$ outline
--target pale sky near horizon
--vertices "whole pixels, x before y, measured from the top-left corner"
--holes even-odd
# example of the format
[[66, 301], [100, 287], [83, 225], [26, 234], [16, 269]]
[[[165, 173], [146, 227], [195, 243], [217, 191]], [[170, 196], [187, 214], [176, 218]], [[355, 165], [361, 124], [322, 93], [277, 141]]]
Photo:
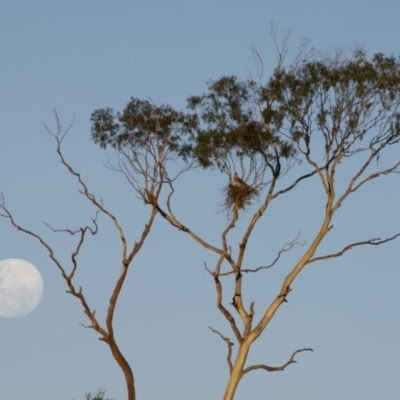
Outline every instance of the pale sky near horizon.
[[[256, 46], [269, 70], [274, 66], [276, 50], [268, 32], [271, 19], [278, 24], [280, 33], [291, 28], [290, 50], [295, 51], [301, 38], [309, 38], [318, 49], [326, 50], [361, 45], [370, 53], [400, 54], [400, 4], [397, 0], [303, 1], [220, 0], [70, 1], [48, 0], [24, 1], [1, 0], [0, 15], [1, 72], [0, 77], [0, 189], [17, 222], [44, 235], [65, 262], [69, 262], [72, 239], [50, 233], [42, 220], [58, 228], [75, 228], [90, 221], [94, 210], [77, 191], [78, 185], [59, 163], [53, 139], [44, 131], [43, 123], [54, 128], [53, 108], [57, 109], [63, 124], [75, 123], [63, 146], [66, 158], [81, 172], [90, 189], [118, 216], [134, 244], [148, 211], [121, 176], [102, 166], [108, 157], [90, 141], [90, 115], [93, 110], [109, 106], [120, 111], [131, 97], [148, 98], [184, 109], [187, 97], [204, 91], [208, 80], [231, 74], [244, 78], [256, 72], [250, 49]], [[342, 258], [309, 266], [296, 280], [288, 303], [281, 308], [260, 341], [253, 348], [249, 362], [283, 365], [295, 350], [309, 346], [315, 351], [298, 354], [295, 363], [282, 372], [268, 373], [257, 371], [244, 376], [234, 400], [395, 400], [399, 398], [400, 318], [400, 241], [377, 247], [356, 249]], [[115, 330], [120, 347], [134, 370], [138, 400], [218, 400], [222, 395], [228, 376], [225, 343], [208, 329], [208, 325], [233, 338], [229, 326], [216, 309], [213, 282], [202, 264], [214, 262], [212, 255], [158, 218], [143, 249], [131, 267], [115, 317]], [[6, 220], [0, 219], [0, 260], [19, 257], [38, 267], [44, 279], [44, 295], [38, 308], [26, 317], [15, 319], [0, 318], [0, 400], [83, 400], [84, 394], [103, 387], [111, 399], [126, 400], [124, 378], [105, 344], [97, 340], [98, 334], [78, 324], [88, 322], [77, 300], [65, 293], [65, 284], [43, 248], [33, 239], [13, 229]], [[400, 230], [400, 177], [384, 177], [350, 200], [340, 213], [325, 249], [334, 250], [344, 242], [392, 235]], [[319, 221], [320, 189], [305, 185], [294, 198], [289, 196], [266, 216], [249, 248], [248, 265], [257, 266], [271, 262], [278, 247], [301, 232], [301, 240], [309, 241]], [[225, 219], [218, 211], [224, 179], [219, 173], [194, 173], [183, 178], [178, 188], [175, 208], [187, 226], [217, 245]], [[117, 233], [105, 218], [100, 219], [100, 234], [87, 241], [77, 278], [100, 319], [104, 316], [108, 295], [119, 272], [118, 258], [120, 250]], [[283, 278], [302, 248], [289, 255], [279, 267], [249, 278], [243, 293], [256, 299], [256, 317], [276, 294]], [[193, 193], [192, 203], [186, 200], [184, 193]]]

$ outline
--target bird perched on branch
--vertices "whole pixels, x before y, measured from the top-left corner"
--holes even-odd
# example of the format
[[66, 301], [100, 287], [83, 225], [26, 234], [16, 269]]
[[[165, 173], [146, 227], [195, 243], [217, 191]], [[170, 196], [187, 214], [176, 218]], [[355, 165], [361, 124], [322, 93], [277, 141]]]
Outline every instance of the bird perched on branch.
[[245, 185], [247, 186], [245, 182], [240, 178], [236, 172], [235, 172], [233, 176], [233, 182], [237, 185], [242, 186], [240, 185]]
[[145, 191], [148, 203], [154, 205], [154, 207], [157, 203], [157, 200], [154, 194], [150, 191], [149, 191], [146, 189]]

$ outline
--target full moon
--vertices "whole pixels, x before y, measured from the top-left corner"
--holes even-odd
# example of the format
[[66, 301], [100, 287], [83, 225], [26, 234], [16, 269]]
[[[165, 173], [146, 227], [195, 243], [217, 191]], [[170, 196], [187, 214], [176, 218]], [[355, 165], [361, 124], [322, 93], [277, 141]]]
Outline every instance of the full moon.
[[0, 317], [12, 318], [16, 318], [24, 316], [28, 314], [36, 308], [40, 301], [43, 293], [43, 281], [40, 273], [33, 265], [26, 261], [18, 259], [7, 259], [0, 262]]

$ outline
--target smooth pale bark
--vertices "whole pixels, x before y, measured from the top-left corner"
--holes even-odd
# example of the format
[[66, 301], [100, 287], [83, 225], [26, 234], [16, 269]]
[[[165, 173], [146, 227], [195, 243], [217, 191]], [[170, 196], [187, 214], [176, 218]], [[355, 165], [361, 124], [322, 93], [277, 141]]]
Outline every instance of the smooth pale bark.
[[236, 390], [241, 379], [243, 375], [243, 369], [249, 352], [250, 346], [252, 342], [248, 341], [244, 341], [240, 346], [230, 377], [222, 400], [233, 400]]
[[[255, 340], [259, 337], [270, 321], [284, 300], [284, 296], [278, 296], [271, 304], [260, 322], [243, 341], [240, 345], [238, 353], [231, 372], [230, 376], [224, 395], [223, 400], [233, 400], [238, 385], [243, 375], [244, 366], [249, 352], [250, 347]], [[282, 286], [281, 294], [289, 292], [285, 288], [289, 288], [297, 275], [311, 259], [319, 245], [329, 231], [329, 225], [331, 221], [332, 215], [331, 209], [334, 195], [331, 195], [328, 199], [326, 210], [325, 218], [320, 230], [310, 247], [296, 266], [286, 278]]]

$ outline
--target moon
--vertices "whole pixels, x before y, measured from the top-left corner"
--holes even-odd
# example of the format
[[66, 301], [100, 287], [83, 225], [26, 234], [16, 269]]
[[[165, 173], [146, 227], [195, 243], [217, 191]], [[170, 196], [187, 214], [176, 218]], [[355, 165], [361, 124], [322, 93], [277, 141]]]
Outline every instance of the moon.
[[28, 262], [20, 259], [7, 259], [0, 262], [0, 317], [11, 318], [16, 318], [24, 316], [28, 314], [34, 310], [40, 302], [43, 292], [44, 284], [40, 272], [34, 266]]

